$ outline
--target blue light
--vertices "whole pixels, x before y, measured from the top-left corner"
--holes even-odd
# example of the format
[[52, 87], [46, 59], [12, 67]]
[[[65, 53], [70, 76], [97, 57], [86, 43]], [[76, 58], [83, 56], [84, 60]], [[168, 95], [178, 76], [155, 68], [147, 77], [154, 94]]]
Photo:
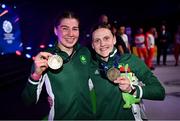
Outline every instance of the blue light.
[[50, 47], [53, 47], [53, 45], [51, 44], [47, 45]]
[[25, 50], [31, 50], [33, 48], [29, 46], [25, 48], [27, 49]]
[[23, 45], [22, 41], [19, 45], [19, 47], [22, 47]]
[[24, 55], [27, 57], [25, 58], [31, 58], [31, 55], [29, 54]]
[[4, 52], [1, 52], [1, 55], [4, 55]]
[[6, 8], [6, 5], [4, 4], [1, 5], [2, 8]]
[[86, 37], [89, 38], [90, 36], [90, 34], [86, 34]]

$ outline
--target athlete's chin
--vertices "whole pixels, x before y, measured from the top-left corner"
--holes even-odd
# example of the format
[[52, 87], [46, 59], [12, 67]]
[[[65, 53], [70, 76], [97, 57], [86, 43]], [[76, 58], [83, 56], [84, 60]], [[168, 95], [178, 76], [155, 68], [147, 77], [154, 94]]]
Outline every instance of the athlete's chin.
[[66, 47], [69, 48], [73, 48], [75, 44], [76, 43], [71, 43], [73, 44], [66, 44]]
[[76, 43], [77, 42], [71, 42], [69, 43], [70, 42], [66, 43], [66, 46], [69, 48], [73, 47]]
[[66, 45], [70, 46], [74, 46], [75, 45], [77, 41], [68, 41], [67, 40]]
[[101, 52], [101, 55], [100, 53], [101, 57], [106, 58], [109, 56], [107, 53], [103, 54]]
[[105, 61], [107, 61], [109, 56], [107, 55], [100, 55], [101, 59]]
[[69, 48], [73, 48], [75, 46], [73, 45], [68, 45], [65, 47]]

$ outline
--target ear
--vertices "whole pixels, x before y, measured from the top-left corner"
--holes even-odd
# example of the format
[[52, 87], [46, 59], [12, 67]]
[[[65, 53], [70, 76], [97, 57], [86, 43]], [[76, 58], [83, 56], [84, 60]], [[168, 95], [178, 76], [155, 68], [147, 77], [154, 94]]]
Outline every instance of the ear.
[[114, 34], [113, 39], [113, 43], [115, 46], [116, 42], [116, 36]]
[[93, 43], [91, 43], [92, 49], [94, 49], [94, 47]]
[[54, 29], [54, 33], [57, 37], [57, 30], [55, 26]]

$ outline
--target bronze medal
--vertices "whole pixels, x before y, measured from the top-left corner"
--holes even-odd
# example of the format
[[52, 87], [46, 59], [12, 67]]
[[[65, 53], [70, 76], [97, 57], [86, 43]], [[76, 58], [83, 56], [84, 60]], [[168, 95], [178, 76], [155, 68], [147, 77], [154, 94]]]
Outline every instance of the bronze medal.
[[63, 60], [60, 56], [56, 55], [52, 55], [54, 56], [49, 57], [48, 61], [48, 65], [51, 69], [55, 70], [59, 69], [62, 65], [63, 64]]
[[117, 79], [120, 75], [120, 71], [116, 68], [113, 67], [111, 68], [107, 71], [107, 76], [109, 80], [113, 81]]

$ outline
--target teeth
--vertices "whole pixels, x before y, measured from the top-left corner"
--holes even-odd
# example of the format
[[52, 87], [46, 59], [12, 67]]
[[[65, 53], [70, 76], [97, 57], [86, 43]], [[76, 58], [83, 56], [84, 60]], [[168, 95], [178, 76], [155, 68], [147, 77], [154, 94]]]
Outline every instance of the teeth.
[[74, 40], [72, 38], [68, 38], [65, 40]]
[[104, 51], [108, 50], [106, 49], [108, 48], [102, 48], [99, 50]]
[[65, 39], [69, 42], [72, 42], [74, 40], [72, 39]]

